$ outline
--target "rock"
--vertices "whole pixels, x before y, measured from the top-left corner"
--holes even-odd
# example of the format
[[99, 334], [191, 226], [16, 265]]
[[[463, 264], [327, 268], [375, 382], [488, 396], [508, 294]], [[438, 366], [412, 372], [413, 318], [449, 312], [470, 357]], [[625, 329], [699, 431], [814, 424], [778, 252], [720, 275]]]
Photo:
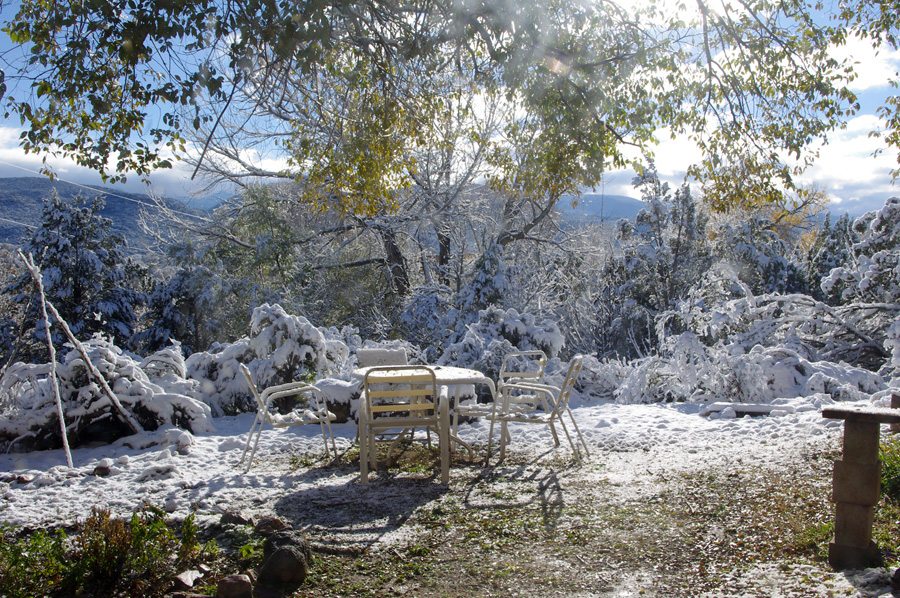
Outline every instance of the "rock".
[[290, 593], [294, 591], [305, 581], [312, 558], [310, 547], [302, 533], [294, 530], [282, 530], [271, 535], [263, 544], [263, 563], [258, 572], [256, 583], [263, 588], [273, 589], [286, 593]]
[[258, 572], [257, 584], [262, 587], [276, 589], [290, 594], [305, 581], [308, 570], [308, 563], [302, 550], [293, 546], [286, 546], [277, 549], [264, 561]]
[[894, 571], [894, 572], [890, 580], [890, 583], [893, 593], [900, 592], [900, 567]]
[[177, 591], [181, 591], [191, 589], [198, 579], [202, 578], [202, 573], [196, 570], [188, 570], [190, 571], [185, 571], [175, 576], [174, 581], [174, 589]]
[[269, 536], [278, 531], [288, 527], [284, 521], [276, 517], [264, 517], [254, 526], [254, 531], [264, 536]]
[[105, 458], [100, 460], [96, 466], [93, 471], [93, 475], [101, 477], [105, 477], [111, 474], [113, 463], [114, 465], [113, 459]]
[[263, 544], [263, 560], [267, 559], [274, 551], [281, 547], [292, 546], [300, 548], [308, 562], [312, 559], [311, 549], [305, 537], [301, 532], [291, 529], [285, 529], [271, 535]]
[[253, 590], [250, 578], [246, 575], [229, 575], [220, 580], [217, 587], [216, 598], [252, 598]]
[[247, 525], [254, 526], [255, 522], [252, 516], [242, 511], [229, 511], [224, 512], [220, 520], [220, 524], [228, 524]]

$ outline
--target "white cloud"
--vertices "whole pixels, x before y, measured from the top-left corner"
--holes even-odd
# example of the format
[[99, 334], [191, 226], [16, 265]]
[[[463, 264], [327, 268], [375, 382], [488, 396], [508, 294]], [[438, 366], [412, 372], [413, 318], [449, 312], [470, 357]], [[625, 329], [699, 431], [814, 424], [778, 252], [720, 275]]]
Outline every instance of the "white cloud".
[[875, 49], [870, 41], [850, 36], [844, 45], [833, 48], [831, 52], [833, 57], [839, 60], [850, 60], [858, 77], [848, 86], [855, 92], [889, 88], [891, 79], [896, 77], [900, 63], [900, 50], [891, 50], [887, 48]]

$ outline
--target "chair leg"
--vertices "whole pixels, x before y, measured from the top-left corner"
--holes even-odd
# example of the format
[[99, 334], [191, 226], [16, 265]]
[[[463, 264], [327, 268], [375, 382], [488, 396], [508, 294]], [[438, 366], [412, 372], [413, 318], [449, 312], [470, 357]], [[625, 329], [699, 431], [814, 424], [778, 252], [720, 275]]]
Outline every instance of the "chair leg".
[[578, 460], [580, 457], [580, 452], [573, 441], [572, 437], [568, 431], [567, 427], [564, 423], [560, 415], [559, 423], [565, 434], [572, 449], [574, 455]]
[[511, 438], [508, 432], [508, 424], [504, 419], [501, 423], [501, 436], [500, 455], [499, 460], [502, 461], [505, 457], [505, 448], [508, 437], [511, 441]]
[[589, 451], [588, 446], [581, 433], [574, 418], [574, 416], [570, 408], [569, 409], [567, 405], [567, 409], [571, 420], [575, 430], [581, 443], [584, 447], [585, 453], [587, 456], [591, 456]]
[[359, 445], [360, 451], [360, 482], [364, 485], [368, 485], [368, 467], [369, 463], [368, 446], [368, 440], [366, 432], [366, 425], [364, 417], [360, 416], [358, 428], [358, 435], [360, 439]]
[[[328, 438], [331, 438], [335, 461], [338, 457], [338, 456], [334, 439], [333, 432], [331, 426], [330, 421], [327, 417], [324, 421], [320, 420], [320, 424], [325, 448], [326, 457], [330, 456], [328, 445]], [[327, 425], [327, 436], [326, 433], [326, 423]]]
[[366, 434], [366, 440], [368, 443], [369, 456], [370, 462], [369, 462], [372, 469], [377, 471], [377, 456], [376, 449], [375, 430], [368, 431], [367, 429]]
[[[454, 409], [454, 412], [452, 417], [452, 421], [451, 428], [453, 436], [458, 437], [458, 422], [459, 418], [458, 409]], [[451, 443], [450, 450], [451, 454], [455, 453], [455, 443]]]
[[260, 424], [257, 429], [256, 436], [254, 441], [252, 450], [249, 457], [244, 473], [248, 473], [258, 447], [258, 443], [260, 438], [263, 427], [264, 422], [260, 422]]
[[553, 422], [551, 418], [548, 423], [549, 423], [549, 427], [552, 434], [553, 439], [555, 443], [555, 446], [560, 446], [560, 441]]
[[[387, 455], [388, 461], [391, 455], [394, 451], [399, 445], [401, 441], [406, 439], [404, 435], [409, 434], [409, 439], [411, 442], [414, 437], [414, 429], [404, 429], [401, 433], [396, 436], [391, 442], [388, 449]], [[429, 438], [428, 445], [430, 449], [430, 436]]]
[[252, 425], [248, 434], [247, 444], [246, 442], [245, 448], [239, 461], [238, 460], [238, 465], [241, 465], [246, 457], [252, 441], [253, 435], [256, 430], [256, 426], [260, 420], [258, 413]]
[[445, 485], [449, 485], [450, 443], [450, 430], [449, 409], [448, 405], [449, 401], [445, 396], [439, 403], [439, 442], [441, 457], [441, 483]]
[[331, 438], [332, 447], [335, 456], [335, 460], [339, 459], [338, 458], [338, 454], [336, 449], [336, 445], [333, 432], [331, 425], [331, 421], [327, 419], [326, 425], [327, 425], [329, 437]]
[[489, 462], [491, 456], [492, 442], [496, 417], [496, 400], [492, 409], [491, 419], [489, 429], [489, 434], [487, 447], [487, 451], [486, 462], [490, 463]]

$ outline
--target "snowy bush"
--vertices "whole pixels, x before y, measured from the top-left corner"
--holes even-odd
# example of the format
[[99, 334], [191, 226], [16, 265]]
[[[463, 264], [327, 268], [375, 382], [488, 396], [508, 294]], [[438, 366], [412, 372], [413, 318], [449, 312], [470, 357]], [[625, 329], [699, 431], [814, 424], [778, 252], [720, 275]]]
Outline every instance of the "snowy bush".
[[460, 288], [455, 300], [457, 310], [463, 316], [474, 313], [489, 306], [500, 303], [509, 284], [508, 275], [508, 269], [503, 258], [503, 247], [497, 244], [493, 244], [485, 250], [483, 254], [474, 264], [470, 282]]
[[[192, 432], [204, 432], [213, 430], [210, 408], [195, 397], [196, 385], [173, 370], [150, 377], [136, 360], [102, 337], [96, 336], [84, 344], [90, 361], [105, 379], [123, 408], [146, 430], [154, 430], [168, 423]], [[8, 369], [0, 384], [2, 415], [0, 419], [0, 439], [34, 449], [56, 448], [62, 445], [49, 364], [29, 364], [17, 362]], [[79, 351], [70, 351], [62, 363], [57, 365], [57, 374], [69, 440], [74, 445], [98, 440], [108, 442], [132, 433], [108, 396], [90, 375]]]
[[772, 224], [770, 220], [761, 216], [755, 215], [746, 220], [725, 222], [717, 232], [715, 253], [734, 267], [741, 279], [757, 294], [774, 293], [791, 293], [805, 290], [805, 279], [798, 266], [790, 258], [793, 249], [771, 228]]
[[886, 333], [886, 338], [884, 342], [885, 350], [890, 351], [891, 357], [889, 371], [895, 372], [900, 372], [900, 319], [893, 322], [889, 327]]
[[223, 277], [204, 265], [182, 267], [169, 279], [156, 285], [149, 295], [147, 309], [142, 318], [146, 327], [131, 338], [131, 346], [140, 351], [152, 351], [164, 347], [174, 341], [179, 342], [187, 355], [209, 346], [225, 327], [225, 315], [221, 307], [231, 290]]
[[859, 239], [859, 235], [854, 231], [848, 214], [844, 213], [832, 226], [830, 213], [827, 213], [825, 221], [815, 240], [806, 260], [806, 276], [812, 296], [819, 300], [823, 300], [832, 305], [837, 305], [841, 303], [840, 288], [832, 288], [827, 294], [822, 288], [822, 283], [831, 273], [834, 269], [847, 266], [852, 256], [852, 247]]
[[[609, 359], [600, 360], [590, 355], [584, 355], [582, 367], [575, 385], [576, 394], [583, 403], [595, 400], [611, 400], [615, 398], [615, 392], [627, 378], [633, 369], [632, 365], [624, 361]], [[557, 385], [561, 384], [568, 370], [568, 363], [555, 359], [549, 361], [546, 368], [545, 379], [549, 382]]]
[[230, 411], [240, 411], [254, 408], [246, 382], [239, 370], [239, 363], [248, 365], [258, 389], [299, 380], [313, 381], [317, 376], [336, 368], [346, 361], [348, 352], [346, 344], [338, 339], [327, 340], [324, 334], [303, 317], [287, 314], [281, 306], [264, 304], [253, 311], [249, 336], [229, 344], [216, 345], [207, 352], [194, 353], [185, 361], [189, 377], [199, 381], [201, 395], [217, 416]]
[[605, 264], [603, 297], [596, 304], [601, 354], [630, 358], [651, 354], [655, 348], [654, 321], [658, 314], [673, 307], [709, 266], [711, 260], [706, 243], [707, 218], [699, 208], [687, 183], [673, 192], [667, 184], [660, 181], [651, 162], [634, 181], [647, 206], [638, 213], [633, 223], [621, 219], [616, 225], [617, 252]]
[[884, 380], [876, 373], [844, 363], [811, 360], [790, 348], [785, 344], [773, 347], [755, 346], [746, 353], [737, 345], [706, 347], [691, 333], [684, 333], [671, 342], [666, 356], [656, 356], [639, 360], [616, 392], [616, 401], [623, 403], [645, 403], [667, 401], [689, 401], [726, 400], [743, 403], [769, 403], [775, 400], [826, 394], [837, 401], [858, 401], [886, 388]]
[[556, 324], [548, 320], [538, 323], [535, 317], [526, 313], [520, 314], [514, 309], [504, 310], [494, 307], [479, 311], [477, 321], [467, 326], [461, 339], [449, 346], [438, 360], [439, 364], [477, 369], [494, 378], [498, 376], [505, 354], [518, 350], [542, 350], [550, 358], [557, 357], [564, 344], [564, 337]]

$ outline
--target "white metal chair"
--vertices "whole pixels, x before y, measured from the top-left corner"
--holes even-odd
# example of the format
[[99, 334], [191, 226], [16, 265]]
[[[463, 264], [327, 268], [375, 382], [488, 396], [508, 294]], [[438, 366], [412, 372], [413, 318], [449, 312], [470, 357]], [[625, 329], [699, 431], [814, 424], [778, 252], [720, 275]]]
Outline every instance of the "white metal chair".
[[530, 350], [528, 351], [519, 351], [508, 353], [505, 357], [500, 371], [498, 388], [511, 383], [530, 382], [543, 383], [545, 369], [548, 359], [545, 353], [540, 350]]
[[561, 444], [554, 425], [559, 424], [565, 434], [576, 457], [580, 457], [578, 448], [572, 439], [562, 415], [567, 413], [586, 455], [589, 455], [589, 449], [579, 429], [569, 406], [569, 399], [576, 380], [582, 366], [583, 358], [580, 354], [572, 358], [565, 379], [560, 387], [534, 382], [509, 382], [501, 386], [498, 392], [498, 410], [494, 417], [494, 421], [498, 421], [502, 424], [500, 458], [504, 459], [506, 443], [509, 437], [507, 427], [508, 422], [532, 423], [549, 425], [556, 447]]
[[[357, 349], [357, 367], [362, 368], [367, 367], [408, 365], [408, 356], [404, 348], [395, 348], [371, 347]], [[357, 432], [357, 441], [359, 441], [359, 435]], [[428, 439], [430, 445], [430, 433]]]
[[453, 434], [458, 437], [458, 425], [460, 416], [474, 418], [489, 418], [491, 422], [488, 441], [487, 458], [490, 459], [495, 418], [497, 414], [497, 399], [502, 388], [507, 385], [514, 383], [543, 383], [545, 366], [547, 362], [547, 355], [540, 350], [510, 352], [505, 356], [501, 367], [497, 389], [497, 395], [493, 396], [491, 403], [478, 403], [477, 399], [463, 402], [455, 406], [453, 413]]
[[357, 357], [358, 367], [384, 366], [391, 365], [408, 365], [408, 357], [405, 349], [401, 348], [394, 349], [382, 348], [361, 348], [357, 350]]
[[368, 468], [377, 469], [377, 458], [375, 448], [376, 437], [388, 431], [397, 431], [399, 435], [389, 448], [389, 455], [397, 441], [416, 428], [425, 428], [438, 433], [441, 464], [441, 483], [449, 484], [449, 414], [447, 401], [441, 399], [433, 370], [425, 366], [383, 366], [370, 368], [365, 375], [359, 413], [360, 467], [361, 483], [368, 484]]
[[[295, 382], [269, 387], [260, 393], [252, 379], [251, 373], [245, 364], [238, 364], [255, 399], [257, 407], [257, 414], [248, 436], [247, 444], [238, 465], [244, 462], [252, 441], [253, 447], [246, 466], [245, 473], [250, 469], [258, 444], [264, 423], [268, 422], [273, 428], [284, 428], [298, 425], [319, 424], [322, 431], [326, 455], [329, 454], [328, 440], [330, 436], [335, 459], [338, 456], [330, 422], [335, 420], [336, 416], [328, 410], [324, 397], [319, 389], [312, 385], [300, 382]], [[293, 410], [290, 414], [283, 415], [270, 411], [271, 404], [275, 399], [293, 396], [308, 396], [305, 408]]]

